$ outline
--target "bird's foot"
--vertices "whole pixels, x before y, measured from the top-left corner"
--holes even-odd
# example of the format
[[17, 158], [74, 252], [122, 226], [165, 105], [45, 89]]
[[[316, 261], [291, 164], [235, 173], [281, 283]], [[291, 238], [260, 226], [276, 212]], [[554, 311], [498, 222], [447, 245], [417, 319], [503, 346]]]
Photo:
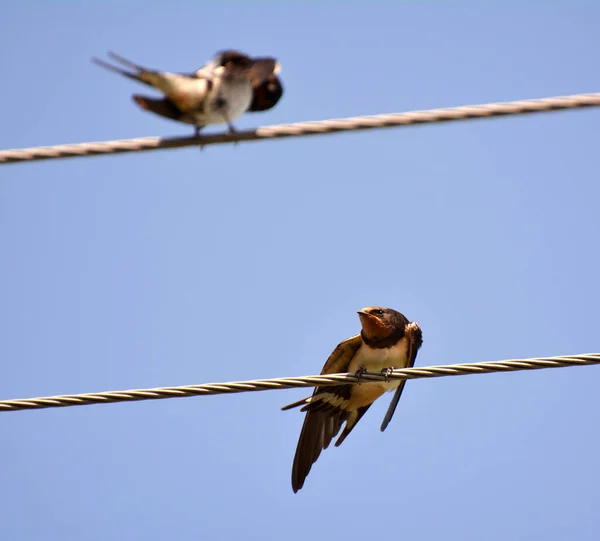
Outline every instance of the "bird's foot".
[[[199, 136], [200, 138], [200, 133], [201, 129], [205, 126], [195, 126], [194, 137], [198, 138]], [[203, 143], [199, 145], [200, 151], [203, 151], [204, 147]]]
[[[237, 133], [237, 131], [233, 125], [229, 121], [228, 123], [228, 128], [227, 133], [231, 135]], [[233, 144], [234, 147], [238, 145], [239, 141], [234, 141]]]
[[[224, 111], [223, 111], [222, 115], [224, 120], [228, 127], [227, 134], [234, 134], [238, 132], [233, 125], [233, 124], [229, 118], [228, 114]], [[216, 103], [217, 107], [224, 110], [227, 104], [226, 101], [221, 98]], [[237, 141], [235, 141], [233, 146], [237, 145]]]
[[355, 377], [358, 379], [357, 384], [360, 385], [360, 381], [362, 376], [367, 373], [367, 370], [365, 366], [364, 365], [360, 365], [358, 370], [355, 373]]
[[393, 367], [389, 367], [381, 370], [381, 374], [385, 377], [385, 381], [386, 383], [389, 382], [389, 377], [393, 372], [394, 368]]

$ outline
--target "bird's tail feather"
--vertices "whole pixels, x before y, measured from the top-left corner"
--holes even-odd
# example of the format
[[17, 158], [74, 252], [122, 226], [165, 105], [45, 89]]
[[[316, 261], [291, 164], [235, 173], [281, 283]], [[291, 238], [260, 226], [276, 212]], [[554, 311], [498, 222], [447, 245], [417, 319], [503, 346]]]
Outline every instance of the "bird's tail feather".
[[282, 407], [282, 411], [284, 411], [298, 407], [305, 405], [308, 403], [309, 398], [304, 398], [300, 400]]
[[109, 52], [108, 56], [134, 71], [132, 72], [124, 69], [120, 67], [95, 57], [92, 58], [92, 62], [106, 69], [147, 85], [159, 88], [163, 77], [160, 72], [143, 67], [128, 60], [113, 52]]
[[152, 71], [139, 65], [132, 62], [132, 61], [128, 60], [121, 56], [111, 51], [110, 50], [107, 54], [113, 59], [122, 64], [130, 68], [139, 72], [146, 71]]
[[140, 79], [140, 77], [133, 73], [127, 71], [105, 61], [95, 57], [92, 57], [92, 62], [108, 70], [119, 74], [129, 78], [141, 82], [145, 82]]

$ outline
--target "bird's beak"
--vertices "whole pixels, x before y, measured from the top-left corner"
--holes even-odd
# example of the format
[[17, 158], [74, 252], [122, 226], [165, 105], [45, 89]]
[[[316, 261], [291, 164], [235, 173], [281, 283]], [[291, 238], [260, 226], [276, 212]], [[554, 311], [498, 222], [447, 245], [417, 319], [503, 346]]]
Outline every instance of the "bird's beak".
[[381, 325], [379, 318], [367, 312], [363, 308], [357, 312], [359, 316], [362, 325], [364, 329], [375, 329]]
[[281, 71], [281, 65], [277, 60], [275, 66], [275, 67], [273, 71], [274, 74], [279, 74]]
[[372, 338], [376, 338], [381, 336], [385, 336], [388, 331], [388, 327], [380, 320], [380, 318], [366, 311], [366, 309], [362, 309], [357, 312], [360, 318], [361, 324], [363, 331], [368, 337]]

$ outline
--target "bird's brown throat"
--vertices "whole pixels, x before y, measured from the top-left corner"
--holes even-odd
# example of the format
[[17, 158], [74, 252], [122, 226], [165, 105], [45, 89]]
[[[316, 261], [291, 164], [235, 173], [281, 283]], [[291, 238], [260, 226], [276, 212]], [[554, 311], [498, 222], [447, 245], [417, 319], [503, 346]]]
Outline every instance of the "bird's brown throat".
[[366, 345], [375, 348], [386, 348], [394, 345], [405, 335], [405, 325], [396, 326], [387, 324], [376, 317], [371, 315], [366, 315], [360, 314], [362, 327], [361, 336]]

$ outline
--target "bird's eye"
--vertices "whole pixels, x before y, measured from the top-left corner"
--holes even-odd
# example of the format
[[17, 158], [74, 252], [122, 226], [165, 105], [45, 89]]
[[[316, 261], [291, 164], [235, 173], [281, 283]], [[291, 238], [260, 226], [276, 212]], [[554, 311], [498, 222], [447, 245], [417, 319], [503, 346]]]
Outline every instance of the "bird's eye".
[[383, 310], [379, 309], [376, 309], [371, 311], [371, 314], [376, 316], [380, 316], [384, 314]]

